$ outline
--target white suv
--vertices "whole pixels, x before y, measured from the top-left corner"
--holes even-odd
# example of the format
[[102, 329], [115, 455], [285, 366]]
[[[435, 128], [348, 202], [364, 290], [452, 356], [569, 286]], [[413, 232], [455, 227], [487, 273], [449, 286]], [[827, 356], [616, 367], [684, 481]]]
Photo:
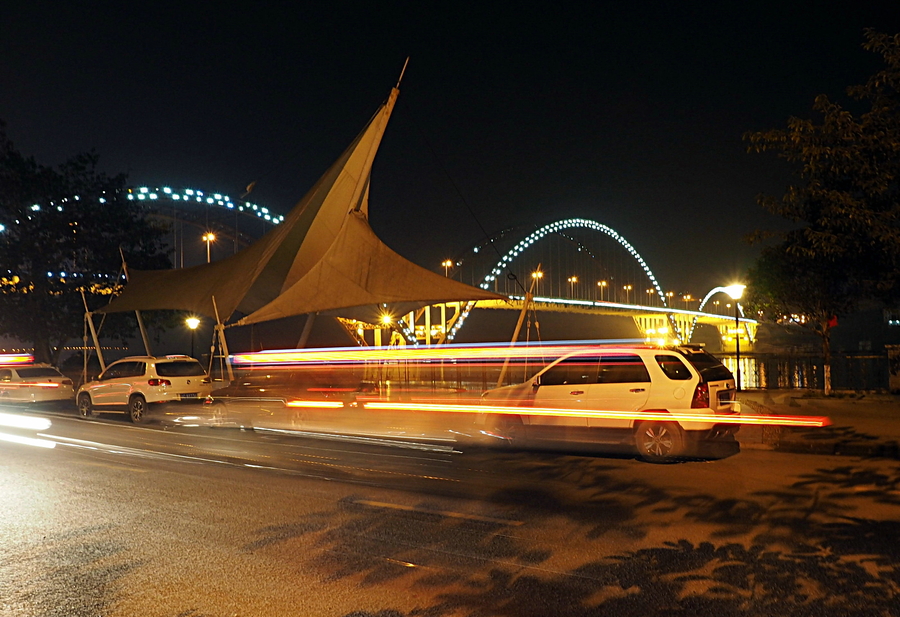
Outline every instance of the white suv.
[[[723, 439], [731, 440], [740, 424], [716, 423], [714, 417], [739, 415], [734, 377], [718, 360], [698, 347], [687, 346], [669, 347], [641, 346], [609, 347], [586, 347], [563, 356], [545, 367], [524, 383], [490, 390], [483, 394], [483, 403], [493, 405], [573, 410], [623, 412], [623, 417], [601, 417], [562, 412], [557, 414], [483, 414], [478, 422], [485, 426], [484, 434], [509, 442], [557, 442], [579, 443], [586, 446], [600, 444], [627, 444], [635, 446], [642, 458], [657, 461], [679, 456], [704, 440]], [[643, 412], [711, 415], [712, 420], [703, 422], [632, 418], [628, 413]]]
[[97, 412], [126, 412], [133, 423], [142, 423], [146, 418], [149, 404], [185, 401], [202, 402], [211, 391], [211, 382], [205, 370], [198, 361], [188, 356], [172, 356], [158, 357], [140, 356], [121, 359], [109, 365], [95, 380], [84, 384], [78, 389], [77, 402], [79, 416], [88, 417]]

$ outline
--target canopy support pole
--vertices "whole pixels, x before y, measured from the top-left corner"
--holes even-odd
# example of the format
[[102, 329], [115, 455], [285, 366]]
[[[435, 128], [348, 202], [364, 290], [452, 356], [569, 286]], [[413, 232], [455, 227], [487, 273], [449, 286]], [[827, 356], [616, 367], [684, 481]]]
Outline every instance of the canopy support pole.
[[138, 309], [135, 312], [141, 336], [145, 349], [147, 356], [153, 356], [151, 349], [148, 336], [142, 317], [141, 313]]
[[97, 354], [101, 369], [101, 371], [105, 370], [105, 363], [103, 357], [96, 330], [92, 320], [92, 314], [88, 309], [85, 295], [83, 289], [81, 293], [85, 309], [85, 317], [91, 333], [93, 343]]
[[305, 348], [309, 338], [312, 328], [313, 324], [318, 313], [309, 313], [305, 322], [304, 327], [302, 331], [301, 336], [297, 344], [297, 348], [300, 349]]
[[[210, 355], [210, 366], [209, 370], [210, 378], [212, 378], [212, 368], [215, 357], [216, 343], [221, 351], [221, 358], [224, 365], [224, 369], [227, 369], [228, 381], [229, 383], [234, 380], [233, 370], [231, 364], [228, 360], [229, 355], [225, 333], [225, 326], [221, 322], [214, 295], [211, 298], [215, 314], [216, 321], [214, 339]], [[227, 370], [222, 370], [223, 377]]]
[[[529, 289], [526, 293], [521, 312], [518, 318], [514, 333], [511, 342], [510, 348], [512, 349], [515, 345], [519, 336], [521, 328], [529, 307], [533, 300], [533, 292], [537, 279], [533, 278]], [[510, 359], [508, 355], [504, 363], [497, 381], [497, 388], [501, 387], [504, 379], [506, 375]], [[540, 270], [540, 263], [537, 269]]]

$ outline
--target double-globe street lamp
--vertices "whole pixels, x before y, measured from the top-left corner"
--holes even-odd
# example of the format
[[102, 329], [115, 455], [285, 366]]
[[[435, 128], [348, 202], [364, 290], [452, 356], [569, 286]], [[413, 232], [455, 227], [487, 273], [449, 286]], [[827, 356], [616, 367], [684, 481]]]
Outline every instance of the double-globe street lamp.
[[736, 384], [736, 391], [741, 391], [740, 351], [740, 326], [738, 301], [742, 296], [746, 286], [742, 284], [734, 284], [724, 288], [724, 291], [734, 300], [735, 310], [735, 334], [736, 356], [736, 370], [735, 374]]
[[210, 263], [210, 244], [216, 240], [216, 236], [211, 232], [207, 232], [202, 236], [202, 240], [206, 243], [207, 263]]

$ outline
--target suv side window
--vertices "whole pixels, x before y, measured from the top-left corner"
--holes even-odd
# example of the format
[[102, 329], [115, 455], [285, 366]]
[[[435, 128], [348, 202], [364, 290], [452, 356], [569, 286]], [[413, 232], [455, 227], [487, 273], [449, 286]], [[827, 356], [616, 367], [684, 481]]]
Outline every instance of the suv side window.
[[542, 386], [559, 385], [592, 384], [597, 382], [597, 375], [599, 358], [595, 356], [575, 356], [565, 358], [542, 374], [539, 380]]
[[656, 355], [655, 360], [668, 378], [674, 380], [686, 380], [691, 379], [691, 374], [688, 368], [677, 356], [671, 355]]
[[601, 357], [598, 383], [631, 383], [650, 382], [650, 376], [640, 356], [636, 354], [608, 354]]

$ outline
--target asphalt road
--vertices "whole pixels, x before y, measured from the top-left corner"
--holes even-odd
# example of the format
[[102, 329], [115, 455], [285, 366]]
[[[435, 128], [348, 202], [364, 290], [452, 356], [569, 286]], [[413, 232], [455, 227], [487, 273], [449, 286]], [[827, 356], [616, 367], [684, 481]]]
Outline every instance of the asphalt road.
[[652, 465], [626, 455], [583, 456], [549, 452], [506, 452], [360, 440], [321, 439], [227, 429], [131, 425], [118, 415], [88, 421], [29, 408], [28, 418], [48, 417], [53, 425], [45, 429], [1, 429], [8, 434], [49, 441], [53, 448], [0, 441], [0, 616], [132, 616], [203, 617], [291, 615], [355, 616], [560, 615], [896, 615], [900, 570], [900, 462], [747, 450], [720, 460]]

